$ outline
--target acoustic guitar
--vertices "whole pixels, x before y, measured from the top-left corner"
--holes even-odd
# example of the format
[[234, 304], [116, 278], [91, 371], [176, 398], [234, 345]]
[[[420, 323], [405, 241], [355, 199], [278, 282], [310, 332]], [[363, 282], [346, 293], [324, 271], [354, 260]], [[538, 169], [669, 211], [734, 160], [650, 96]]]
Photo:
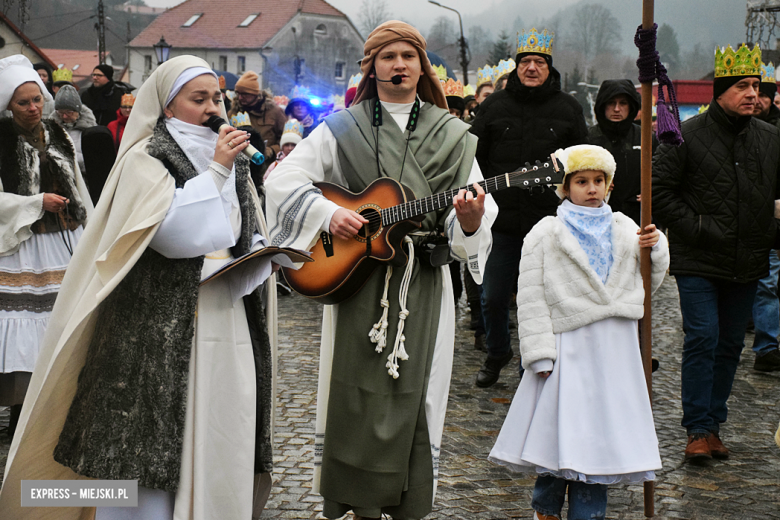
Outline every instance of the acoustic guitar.
[[[323, 232], [311, 251], [312, 262], [304, 264], [299, 270], [283, 268], [283, 274], [291, 288], [300, 294], [324, 304], [337, 304], [351, 297], [363, 286], [377, 267], [388, 263], [395, 266], [404, 266], [409, 258], [403, 247], [404, 236], [420, 227], [425, 214], [450, 206], [453, 199], [461, 189], [469, 190], [476, 196], [473, 186], [458, 188], [418, 199], [410, 189], [391, 178], [384, 177], [376, 180], [360, 193], [354, 193], [334, 184], [325, 182], [313, 183], [326, 198], [345, 208], [355, 211], [369, 221], [359, 234], [348, 240]], [[478, 183], [487, 194], [513, 187], [527, 189], [561, 183], [564, 177], [564, 166], [552, 153], [546, 162], [529, 165], [516, 171], [491, 178]]]

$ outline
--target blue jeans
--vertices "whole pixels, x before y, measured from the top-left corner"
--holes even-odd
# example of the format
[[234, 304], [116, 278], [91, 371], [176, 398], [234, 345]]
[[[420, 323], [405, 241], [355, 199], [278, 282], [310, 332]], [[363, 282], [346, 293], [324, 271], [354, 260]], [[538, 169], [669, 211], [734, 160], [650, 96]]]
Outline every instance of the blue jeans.
[[682, 426], [686, 428], [688, 434], [718, 432], [721, 423], [727, 422], [727, 400], [730, 394], [736, 370], [744, 344], [745, 331], [753, 306], [757, 282], [737, 283], [694, 276], [677, 275], [676, 279], [678, 287], [683, 321], [684, 340], [682, 362], [682, 399], [683, 413]]
[[502, 233], [494, 232], [492, 249], [486, 264], [482, 287], [482, 311], [485, 328], [488, 357], [497, 359], [505, 357], [511, 349], [509, 326], [509, 312], [511, 296], [515, 288], [518, 277], [520, 260], [523, 238]]
[[570, 481], [548, 475], [538, 477], [534, 489], [532, 503], [532, 508], [541, 514], [555, 516], [560, 519], [565, 500], [567, 487], [569, 495], [569, 503], [568, 520], [603, 520], [605, 516], [607, 503], [607, 486], [600, 484], [588, 484], [577, 481]]
[[763, 355], [774, 349], [778, 349], [778, 336], [780, 336], [780, 301], [777, 294], [778, 284], [778, 276], [780, 272], [780, 259], [778, 255], [778, 250], [771, 250], [769, 258], [770, 268], [769, 275], [758, 281], [755, 299], [753, 306], [753, 316], [755, 335], [753, 350], [757, 355]]

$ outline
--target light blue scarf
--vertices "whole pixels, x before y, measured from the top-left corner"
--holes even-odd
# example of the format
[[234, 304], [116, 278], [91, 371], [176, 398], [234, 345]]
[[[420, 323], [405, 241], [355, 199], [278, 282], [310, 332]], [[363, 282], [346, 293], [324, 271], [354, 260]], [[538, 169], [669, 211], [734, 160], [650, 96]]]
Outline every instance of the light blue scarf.
[[593, 208], [575, 205], [566, 198], [556, 211], [558, 216], [578, 241], [588, 258], [590, 265], [601, 279], [602, 283], [606, 283], [613, 260], [611, 237], [611, 227], [613, 218], [612, 211], [609, 205], [604, 203], [598, 208]]

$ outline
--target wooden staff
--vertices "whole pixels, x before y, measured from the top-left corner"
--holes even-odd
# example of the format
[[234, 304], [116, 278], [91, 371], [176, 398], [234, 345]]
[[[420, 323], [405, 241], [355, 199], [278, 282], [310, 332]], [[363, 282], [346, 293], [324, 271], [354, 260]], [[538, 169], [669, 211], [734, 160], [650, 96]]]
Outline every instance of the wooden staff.
[[[641, 223], [642, 233], [645, 233], [645, 227], [652, 224], [652, 81], [641, 83], [641, 97], [642, 101], [641, 116]], [[641, 248], [640, 266], [644, 290], [644, 315], [640, 327], [640, 341], [643, 364], [648, 392], [652, 407], [652, 316], [651, 301], [652, 297], [651, 276], [651, 261], [649, 248]], [[649, 518], [654, 517], [654, 481], [645, 481], [644, 486], [644, 515]], [[652, 29], [654, 22], [654, 0], [643, 0], [643, 11], [642, 28], [646, 30]]]

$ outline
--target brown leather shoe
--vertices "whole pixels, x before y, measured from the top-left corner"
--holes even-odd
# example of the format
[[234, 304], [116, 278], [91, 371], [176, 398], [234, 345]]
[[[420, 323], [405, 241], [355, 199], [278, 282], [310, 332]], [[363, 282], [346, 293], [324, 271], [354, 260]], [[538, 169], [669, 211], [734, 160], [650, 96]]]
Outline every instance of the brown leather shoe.
[[685, 450], [685, 461], [698, 461], [712, 458], [712, 455], [708, 440], [710, 434], [706, 433], [696, 433], [688, 436], [688, 444]]
[[545, 515], [535, 511], [534, 514], [534, 520], [559, 520], [558, 517], [550, 515]]
[[727, 459], [729, 456], [729, 451], [727, 447], [723, 444], [719, 437], [718, 433], [713, 433], [709, 435], [707, 440], [710, 451], [713, 458], [718, 459]]

